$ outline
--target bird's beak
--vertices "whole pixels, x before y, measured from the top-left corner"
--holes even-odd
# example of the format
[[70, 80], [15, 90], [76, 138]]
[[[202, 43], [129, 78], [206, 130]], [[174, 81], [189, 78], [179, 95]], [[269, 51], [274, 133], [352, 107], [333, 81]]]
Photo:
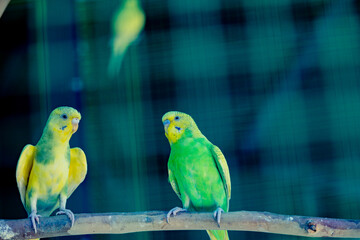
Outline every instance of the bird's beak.
[[72, 132], [75, 133], [77, 131], [80, 119], [78, 118], [73, 118], [72, 120], [72, 124], [73, 128], [72, 126]]
[[167, 131], [167, 127], [168, 128], [170, 124], [170, 120], [166, 119], [167, 120], [163, 121], [163, 126], [164, 124], [165, 131]]

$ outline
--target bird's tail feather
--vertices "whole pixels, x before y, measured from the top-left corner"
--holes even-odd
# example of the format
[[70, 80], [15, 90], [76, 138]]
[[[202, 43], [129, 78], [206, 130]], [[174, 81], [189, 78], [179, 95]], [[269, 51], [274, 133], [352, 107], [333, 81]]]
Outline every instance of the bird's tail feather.
[[228, 234], [226, 230], [207, 230], [207, 232], [211, 240], [229, 240]]

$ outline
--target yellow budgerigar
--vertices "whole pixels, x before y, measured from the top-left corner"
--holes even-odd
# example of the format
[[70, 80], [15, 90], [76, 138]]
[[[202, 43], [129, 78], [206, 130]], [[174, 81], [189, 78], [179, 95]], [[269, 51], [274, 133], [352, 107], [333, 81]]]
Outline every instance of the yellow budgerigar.
[[36, 221], [39, 225], [39, 216], [49, 216], [56, 208], [60, 208], [57, 214], [66, 214], [71, 221], [71, 227], [74, 223], [74, 213], [65, 207], [67, 200], [74, 191], [85, 178], [87, 171], [87, 166], [86, 157], [83, 151], [79, 148], [70, 148], [69, 141], [71, 137], [77, 130], [81, 116], [79, 112], [73, 108], [69, 107], [57, 107], [50, 115], [42, 134], [41, 138], [35, 146], [29, 144], [25, 146], [18, 161], [16, 172], [16, 179], [22, 203], [28, 214], [35, 232], [37, 233]]
[[109, 64], [108, 69], [109, 76], [112, 77], [116, 76], [119, 72], [121, 67], [122, 61], [127, 49], [138, 37], [143, 29], [145, 25], [145, 13], [141, 7], [140, 0], [123, 0], [123, 3], [114, 15], [113, 22], [113, 33], [112, 50]]

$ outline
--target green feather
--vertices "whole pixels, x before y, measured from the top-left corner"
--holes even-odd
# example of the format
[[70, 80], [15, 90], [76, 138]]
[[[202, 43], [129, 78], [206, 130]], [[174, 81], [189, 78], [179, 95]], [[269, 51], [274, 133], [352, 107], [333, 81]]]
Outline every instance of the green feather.
[[[180, 193], [181, 199], [185, 208], [188, 208], [193, 211], [215, 211], [218, 206], [224, 209], [228, 209], [225, 189], [221, 177], [209, 148], [211, 147], [211, 143], [202, 138], [186, 138], [178, 141], [171, 146], [171, 152], [168, 164], [168, 168], [172, 171]], [[186, 202], [187, 196], [190, 201]]]

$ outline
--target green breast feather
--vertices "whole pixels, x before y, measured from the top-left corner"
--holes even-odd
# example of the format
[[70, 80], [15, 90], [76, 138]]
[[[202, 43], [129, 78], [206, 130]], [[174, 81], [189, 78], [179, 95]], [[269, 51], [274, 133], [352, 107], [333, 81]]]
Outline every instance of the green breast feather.
[[216, 161], [211, 150], [213, 146], [208, 140], [203, 138], [197, 139], [191, 138], [179, 141], [171, 146], [171, 152], [168, 165], [170, 172], [171, 170], [170, 182], [183, 203], [184, 207], [192, 209], [196, 211], [212, 211], [219, 207], [228, 210], [228, 205], [227, 188], [224, 184], [223, 178], [217, 167]]

